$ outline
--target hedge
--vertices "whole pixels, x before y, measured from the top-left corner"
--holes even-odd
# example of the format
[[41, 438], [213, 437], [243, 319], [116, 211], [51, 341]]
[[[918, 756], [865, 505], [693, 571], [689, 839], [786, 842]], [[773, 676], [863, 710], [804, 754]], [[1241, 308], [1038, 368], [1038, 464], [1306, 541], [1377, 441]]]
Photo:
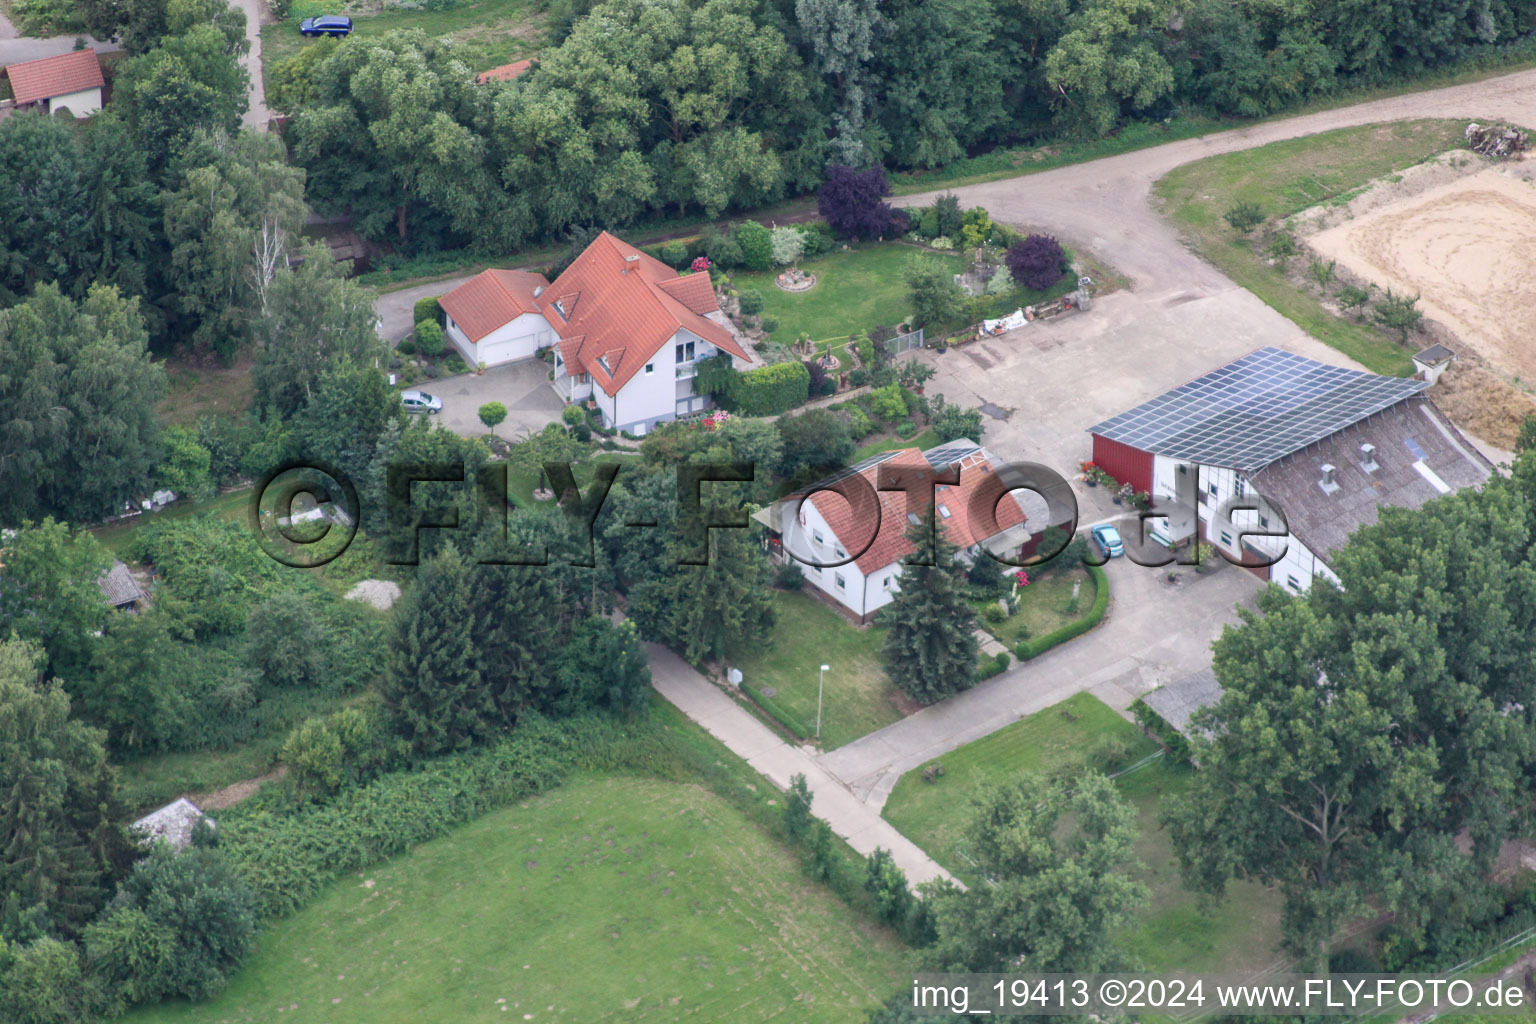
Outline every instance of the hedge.
[[743, 681], [740, 688], [760, 707], [782, 726], [798, 739], [805, 740], [811, 738], [811, 732], [791, 713], [782, 708], [756, 688]]
[[1184, 761], [1190, 760], [1192, 756], [1192, 749], [1187, 739], [1139, 697], [1130, 707], [1134, 719], [1158, 742], [1177, 758]]
[[1107, 577], [1101, 566], [1085, 565], [1095, 583], [1096, 591], [1095, 600], [1085, 616], [1042, 636], [1022, 641], [1015, 648], [1015, 656], [1021, 661], [1027, 661], [1060, 644], [1086, 633], [1101, 621], [1107, 609], [1109, 590]]
[[1010, 663], [1010, 657], [1006, 651], [1001, 651], [994, 657], [989, 657], [982, 655], [979, 661], [977, 677], [978, 681], [991, 678], [1007, 670]]
[[264, 918], [290, 914], [310, 902], [325, 885], [344, 873], [361, 869], [439, 836], [498, 807], [547, 790], [561, 783], [589, 750], [622, 740], [623, 726], [605, 717], [571, 719], [558, 724], [530, 715], [506, 738], [495, 745], [432, 760], [412, 770], [389, 774], [342, 793], [325, 804], [290, 813], [273, 812], [254, 800], [220, 814], [220, 842], [238, 873], [255, 889], [257, 910]]
[[441, 325], [443, 321], [443, 312], [438, 298], [429, 296], [415, 301], [413, 323], [420, 323], [424, 321], [432, 321]]
[[810, 376], [804, 365], [797, 361], [789, 361], [745, 371], [734, 381], [728, 395], [731, 411], [747, 416], [766, 416], [779, 414], [804, 403], [809, 398]]

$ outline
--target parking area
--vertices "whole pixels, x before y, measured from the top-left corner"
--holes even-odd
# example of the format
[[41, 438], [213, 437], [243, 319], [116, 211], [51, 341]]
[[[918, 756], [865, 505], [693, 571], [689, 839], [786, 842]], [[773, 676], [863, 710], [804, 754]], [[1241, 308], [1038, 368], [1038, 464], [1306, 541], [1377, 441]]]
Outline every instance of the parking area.
[[444, 407], [438, 417], [442, 426], [467, 437], [479, 437], [488, 432], [478, 416], [479, 407], [496, 400], [507, 406], [508, 416], [494, 431], [501, 437], [512, 441], [559, 419], [565, 405], [548, 384], [549, 366], [541, 360], [531, 359], [490, 368], [483, 374], [466, 374], [418, 384], [416, 388], [441, 398]]

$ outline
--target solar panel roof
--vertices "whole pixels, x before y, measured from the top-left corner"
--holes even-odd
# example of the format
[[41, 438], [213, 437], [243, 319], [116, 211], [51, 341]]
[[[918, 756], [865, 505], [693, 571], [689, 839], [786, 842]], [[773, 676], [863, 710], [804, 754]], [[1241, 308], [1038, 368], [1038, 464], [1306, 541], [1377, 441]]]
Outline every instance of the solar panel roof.
[[1094, 426], [1088, 431], [1145, 451], [1184, 461], [1254, 471], [1426, 389], [1427, 382], [1371, 374], [1325, 364], [1268, 346]]

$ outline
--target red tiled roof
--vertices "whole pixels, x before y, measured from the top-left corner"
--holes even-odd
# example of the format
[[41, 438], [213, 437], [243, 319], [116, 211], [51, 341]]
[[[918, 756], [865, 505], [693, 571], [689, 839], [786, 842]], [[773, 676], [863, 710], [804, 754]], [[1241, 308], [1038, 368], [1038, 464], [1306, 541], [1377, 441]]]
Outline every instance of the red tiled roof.
[[[589, 373], [608, 395], [614, 395], [683, 328], [740, 359], [749, 359], [729, 330], [703, 315], [720, 309], [705, 274], [696, 282], [678, 277], [677, 272], [605, 231], [601, 233], [540, 297], [539, 304], [551, 326], [560, 336], [562, 357], [570, 374]], [[605, 356], [606, 367], [597, 361]]]
[[476, 83], [483, 83], [494, 80], [505, 81], [516, 79], [527, 71], [537, 63], [536, 59], [526, 59], [489, 69], [476, 75]]
[[475, 342], [525, 313], [542, 313], [534, 293], [549, 284], [542, 275], [525, 271], [491, 269], [482, 272], [440, 298], [440, 306], [463, 330], [470, 341]]
[[11, 65], [5, 70], [11, 82], [15, 102], [19, 105], [52, 98], [92, 88], [104, 87], [104, 81], [96, 51], [85, 49]]
[[[958, 485], [937, 484], [933, 495], [947, 539], [962, 550], [1027, 521], [1021, 505], [1014, 496], [998, 489], [994, 523], [972, 523], [970, 515], [972, 498], [984, 487], [998, 488], [986, 450], [980, 448], [958, 460], [960, 472]], [[915, 550], [905, 536], [910, 526], [905, 491], [877, 491], [880, 503], [879, 531], [868, 547], [853, 560], [856, 566], [866, 576], [895, 562]], [[872, 525], [868, 512], [857, 512], [852, 502], [838, 492], [820, 491], [809, 499], [845, 550], [852, 552], [865, 543]], [[897, 451], [892, 457], [859, 473], [876, 489], [881, 467], [902, 467], [932, 472], [933, 467], [921, 451], [915, 447]]]

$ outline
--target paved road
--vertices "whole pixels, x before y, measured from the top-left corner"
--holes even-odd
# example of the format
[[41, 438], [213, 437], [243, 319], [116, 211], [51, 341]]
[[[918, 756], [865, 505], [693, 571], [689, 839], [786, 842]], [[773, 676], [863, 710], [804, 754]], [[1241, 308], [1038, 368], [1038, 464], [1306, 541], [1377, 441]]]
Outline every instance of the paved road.
[[[0, 67], [75, 51], [76, 35], [71, 35], [45, 38], [21, 37], [17, 28], [0, 13]], [[99, 53], [113, 52], [122, 48], [114, 42], [102, 42], [86, 35], [87, 44]]]
[[890, 851], [912, 885], [952, 876], [863, 802], [823, 769], [810, 754], [785, 742], [667, 648], [648, 643], [653, 684], [662, 695], [782, 790], [788, 787], [794, 774], [803, 774], [813, 795], [812, 811], [861, 854], [868, 855], [878, 846]]
[[1202, 577], [1182, 568], [1180, 584], [1166, 585], [1164, 573], [1119, 558], [1106, 567], [1111, 583], [1111, 604], [1105, 620], [1094, 631], [955, 696], [816, 758], [818, 764], [873, 810], [881, 809], [901, 775], [1014, 722], [1086, 690], [1121, 712], [1144, 693], [1209, 666], [1209, 645], [1227, 624], [1236, 622], [1238, 605], [1252, 606], [1261, 586], [1256, 577], [1229, 565]]
[[422, 298], [440, 297], [466, 281], [473, 275], [466, 275], [382, 293], [376, 299], [374, 305], [378, 320], [377, 329], [380, 337], [392, 345], [410, 335], [414, 328], [414, 303]]
[[248, 109], [241, 120], [245, 126], [264, 131], [268, 129], [271, 113], [266, 104], [261, 56], [260, 25], [274, 21], [265, 0], [236, 0], [236, 5], [246, 13], [246, 37], [250, 44], [249, 53], [242, 59], [249, 76]]

